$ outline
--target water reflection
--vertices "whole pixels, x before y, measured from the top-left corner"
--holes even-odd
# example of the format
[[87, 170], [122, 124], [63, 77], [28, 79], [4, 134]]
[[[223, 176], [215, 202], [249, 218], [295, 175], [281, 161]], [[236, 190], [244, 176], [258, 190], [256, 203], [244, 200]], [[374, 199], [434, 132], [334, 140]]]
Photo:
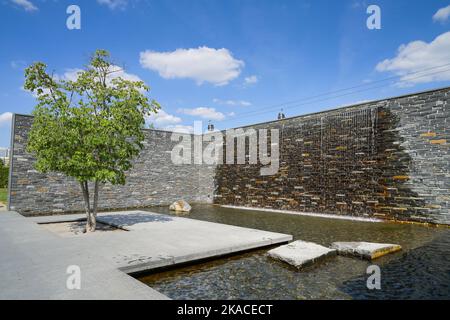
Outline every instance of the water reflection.
[[[338, 256], [301, 271], [297, 271], [282, 263], [269, 259], [266, 254], [266, 250], [260, 250], [233, 257], [195, 265], [140, 278], [145, 283], [174, 299], [334, 299], [367, 298], [415, 298], [421, 290], [426, 297], [450, 297], [448, 290], [449, 277], [450, 230], [445, 228], [429, 228], [417, 225], [384, 223], [372, 223], [309, 217], [276, 213], [238, 210], [209, 205], [194, 205], [190, 214], [186, 217], [203, 220], [291, 234], [297, 239], [315, 242], [327, 246], [336, 241], [364, 241], [398, 243], [405, 249], [401, 252], [374, 260], [382, 269], [382, 290], [374, 293], [365, 289], [366, 278], [365, 271], [370, 262], [353, 258]], [[166, 207], [150, 208], [152, 212], [169, 213]], [[415, 289], [404, 289], [411, 288], [411, 282], [416, 283]]]

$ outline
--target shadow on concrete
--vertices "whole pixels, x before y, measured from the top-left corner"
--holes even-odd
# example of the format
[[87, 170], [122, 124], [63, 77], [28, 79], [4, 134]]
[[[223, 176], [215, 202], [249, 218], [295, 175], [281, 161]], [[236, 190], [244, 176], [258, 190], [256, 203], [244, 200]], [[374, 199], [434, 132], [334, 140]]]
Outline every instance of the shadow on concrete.
[[98, 217], [98, 221], [114, 225], [121, 226], [130, 226], [141, 223], [160, 222], [169, 222], [173, 220], [173, 218], [164, 215], [143, 213], [131, 213], [129, 214], [119, 214], [103, 215]]

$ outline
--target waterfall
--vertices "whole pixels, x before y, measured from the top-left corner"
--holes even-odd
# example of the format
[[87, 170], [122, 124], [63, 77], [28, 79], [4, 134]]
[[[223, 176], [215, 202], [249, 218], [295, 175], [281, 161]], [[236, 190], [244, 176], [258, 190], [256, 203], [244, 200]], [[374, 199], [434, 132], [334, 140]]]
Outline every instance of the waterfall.
[[320, 180], [322, 189], [320, 193], [324, 196], [335, 193], [331, 188], [336, 188], [336, 183], [331, 180], [338, 180], [337, 184], [344, 189], [349, 188], [355, 180], [358, 184], [357, 174], [371, 174], [363, 169], [364, 161], [375, 160], [377, 151], [376, 141], [378, 118], [378, 107], [372, 106], [363, 108], [349, 111], [348, 110], [327, 115], [320, 115], [320, 142], [321, 174]]

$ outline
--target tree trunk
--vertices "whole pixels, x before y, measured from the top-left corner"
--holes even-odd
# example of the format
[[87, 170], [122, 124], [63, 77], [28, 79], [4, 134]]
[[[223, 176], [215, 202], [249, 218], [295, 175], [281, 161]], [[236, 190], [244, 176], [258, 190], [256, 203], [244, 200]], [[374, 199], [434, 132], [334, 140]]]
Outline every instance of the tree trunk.
[[96, 179], [94, 186], [94, 195], [93, 208], [92, 213], [91, 220], [93, 231], [95, 231], [96, 227], [97, 210], [98, 206], [98, 201], [99, 187], [99, 183]]
[[95, 218], [93, 222], [93, 217], [90, 205], [90, 200], [88, 183], [89, 182], [85, 181], [84, 182], [80, 182], [81, 187], [85, 204], [86, 217], [87, 219], [86, 224], [86, 228], [85, 232], [90, 232], [95, 231]]

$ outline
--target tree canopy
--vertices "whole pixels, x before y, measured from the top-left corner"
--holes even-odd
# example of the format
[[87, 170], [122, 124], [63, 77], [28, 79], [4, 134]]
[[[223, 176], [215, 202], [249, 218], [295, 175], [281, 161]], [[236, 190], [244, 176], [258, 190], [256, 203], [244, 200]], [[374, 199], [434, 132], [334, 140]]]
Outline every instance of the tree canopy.
[[[104, 50], [97, 50], [86, 67], [77, 73], [76, 79], [65, 79], [48, 73], [45, 64], [41, 62], [34, 63], [26, 69], [24, 88], [32, 92], [37, 98], [38, 103], [33, 112], [34, 118], [28, 141], [27, 150], [36, 156], [36, 169], [42, 172], [59, 172], [79, 180], [85, 201], [88, 218], [88, 228], [92, 229], [92, 223], [95, 230], [95, 218], [97, 207], [98, 183], [125, 184], [125, 171], [132, 167], [132, 160], [143, 148], [145, 117], [158, 110], [161, 106], [154, 100], [150, 100], [146, 95], [150, 88], [141, 81], [133, 81], [124, 79], [114, 74], [122, 70], [112, 63], [108, 52]], [[94, 201], [91, 209], [88, 182], [95, 182]]]

